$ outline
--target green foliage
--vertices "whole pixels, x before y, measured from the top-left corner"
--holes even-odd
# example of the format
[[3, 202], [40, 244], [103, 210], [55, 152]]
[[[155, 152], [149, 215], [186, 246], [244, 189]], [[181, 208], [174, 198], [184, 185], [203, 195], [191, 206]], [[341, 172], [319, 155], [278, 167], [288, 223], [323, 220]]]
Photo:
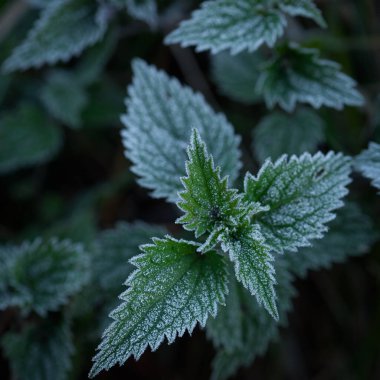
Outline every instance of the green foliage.
[[241, 53], [237, 55], [233, 55], [224, 52], [211, 56], [212, 70], [212, 76], [221, 93], [224, 94], [234, 100], [247, 104], [253, 104], [259, 101], [262, 96], [255, 89], [256, 84], [259, 76], [259, 68], [263, 65], [264, 59], [257, 53]]
[[21, 168], [43, 163], [50, 160], [57, 152], [61, 145], [62, 139], [62, 135], [60, 131], [43, 113], [39, 108], [29, 104], [23, 104], [16, 109], [2, 115], [0, 119], [0, 174], [7, 173]]
[[133, 269], [133, 265], [128, 265], [128, 261], [139, 252], [139, 246], [147, 242], [153, 236], [164, 237], [165, 231], [163, 228], [140, 222], [132, 224], [122, 222], [117, 224], [115, 228], [103, 231], [96, 240], [96, 246], [92, 252], [93, 258], [93, 274], [101, 289], [105, 291], [116, 291], [115, 297], [122, 289], [122, 285], [126, 278]]
[[8, 246], [0, 248], [0, 309], [15, 306], [20, 308], [23, 314], [27, 314], [33, 311], [42, 316], [46, 315], [48, 311], [54, 311], [67, 302], [70, 297], [83, 287], [88, 279], [88, 257], [79, 244], [74, 244], [67, 240], [59, 241], [53, 238], [48, 240], [36, 239], [31, 242], [25, 242], [19, 246]]
[[257, 90], [262, 93], [269, 108], [273, 108], [276, 104], [289, 112], [293, 111], [297, 103], [306, 103], [316, 108], [323, 106], [327, 106], [340, 110], [346, 105], [355, 106], [362, 106], [364, 101], [362, 96], [355, 88], [356, 82], [348, 76], [340, 71], [340, 65], [335, 62], [328, 60], [319, 58], [319, 51], [315, 49], [309, 49], [303, 48], [294, 43], [281, 45], [277, 50], [276, 55], [273, 59], [265, 68], [260, 76], [257, 86]]
[[262, 164], [269, 157], [274, 160], [278, 158], [283, 154], [294, 154], [299, 155], [305, 152], [314, 153], [317, 149], [317, 145], [323, 141], [325, 124], [322, 119], [314, 112], [304, 108], [300, 108], [294, 113], [288, 114], [277, 112], [273, 112], [262, 119], [253, 131], [252, 140], [253, 151], [258, 159]]
[[126, 4], [128, 13], [133, 17], [137, 19], [145, 22], [154, 29], [157, 26], [158, 16], [156, 0], [126, 0]]
[[19, 380], [45, 380], [49, 379], [62, 380], [67, 379], [67, 374], [71, 367], [71, 357], [74, 351], [71, 333], [69, 323], [66, 319], [58, 320], [53, 319], [39, 321], [26, 327], [20, 332], [10, 332], [2, 337], [1, 342], [5, 355], [9, 361], [14, 376]]
[[186, 146], [190, 138], [191, 128], [197, 128], [201, 136], [205, 141], [215, 161], [221, 168], [222, 175], [229, 175], [232, 182], [237, 178], [240, 167], [240, 153], [238, 149], [239, 138], [235, 135], [232, 127], [223, 115], [215, 113], [207, 104], [202, 95], [193, 92], [190, 88], [181, 86], [178, 81], [140, 60], [134, 60], [133, 65], [134, 79], [128, 90], [129, 97], [126, 101], [128, 113], [121, 119], [126, 127], [122, 134], [127, 157], [133, 162], [132, 170], [140, 177], [139, 184], [153, 191], [152, 196], [165, 198], [173, 202], [178, 200], [177, 192], [181, 190], [180, 177], [185, 175]]
[[122, 364], [133, 354], [137, 360], [148, 346], [154, 351], [166, 337], [171, 344], [177, 336], [181, 336], [187, 331], [192, 332], [198, 322], [204, 327], [209, 314], [216, 315], [217, 305], [224, 302], [226, 290], [226, 266], [223, 257], [212, 251], [202, 255], [196, 252], [198, 245], [192, 242], [174, 239], [168, 236], [164, 239], [154, 239], [153, 244], [142, 246], [142, 254], [133, 258], [132, 262], [137, 268], [130, 276], [125, 284], [129, 287], [120, 297], [124, 302], [109, 315], [115, 320], [105, 332], [97, 354], [94, 358], [94, 365], [90, 373], [91, 378], [104, 369], [108, 369], [117, 363]]
[[88, 101], [85, 89], [77, 79], [77, 77], [70, 72], [61, 70], [54, 70], [48, 75], [46, 83], [41, 92], [41, 99], [48, 110], [55, 118], [65, 124], [75, 128], [79, 127], [81, 123], [81, 114]]
[[216, 0], [212, 1], [205, 1], [201, 4], [201, 8], [193, 12], [191, 19], [181, 22], [178, 28], [168, 35], [165, 40], [166, 44], [180, 43], [182, 47], [196, 46], [196, 51], [210, 50], [213, 54], [228, 49], [233, 55], [247, 50], [251, 52], [257, 50], [263, 43], [272, 48], [278, 38], [282, 36], [287, 23], [286, 14], [295, 16], [299, 15], [312, 19], [320, 24], [325, 25], [322, 16], [311, 0], [298, 1], [290, 0], [285, 2], [278, 0]]
[[87, 0], [52, 0], [42, 11], [40, 18], [35, 24], [23, 43], [14, 50], [12, 54], [3, 64], [3, 69], [7, 72], [18, 70], [24, 70], [33, 67], [39, 67], [44, 64], [52, 64], [62, 61], [67, 61], [72, 57], [78, 55], [86, 48], [94, 44], [102, 38], [106, 30], [108, 21], [105, 10], [95, 2]]
[[380, 190], [380, 144], [375, 143], [371, 142], [368, 149], [364, 151], [358, 156], [355, 159], [354, 163], [356, 169], [360, 172], [367, 178], [371, 180], [374, 187]]
[[319, 152], [313, 156], [307, 153], [299, 157], [293, 156], [289, 158], [285, 155], [273, 163], [268, 159], [255, 177], [248, 173], [245, 178], [244, 187], [247, 201], [259, 202], [264, 206], [269, 206], [269, 211], [263, 214], [259, 220], [266, 242], [277, 252], [282, 253], [287, 250], [296, 251], [298, 247], [309, 246], [311, 239], [321, 238], [327, 230], [325, 224], [334, 218], [333, 211], [343, 206], [342, 198], [349, 192], [346, 187], [350, 182], [351, 162], [350, 158], [331, 152], [325, 155]]
[[299, 252], [291, 252], [286, 255], [286, 260], [289, 264], [289, 268], [298, 276], [305, 277], [308, 270], [315, 270], [323, 268], [328, 268], [335, 263], [340, 263], [346, 260], [350, 256], [355, 256], [362, 255], [367, 252], [372, 244], [380, 237], [371, 220], [359, 207], [356, 203], [348, 202], [342, 209], [338, 211], [336, 219], [329, 224], [329, 230], [323, 239], [315, 241], [313, 245], [299, 250]]

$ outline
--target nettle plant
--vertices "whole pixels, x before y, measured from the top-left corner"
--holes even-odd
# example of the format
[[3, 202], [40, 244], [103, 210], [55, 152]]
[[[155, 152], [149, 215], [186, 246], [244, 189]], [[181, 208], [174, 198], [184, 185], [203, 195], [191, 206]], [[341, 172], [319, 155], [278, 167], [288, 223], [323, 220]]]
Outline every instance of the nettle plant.
[[[140, 185], [150, 190], [152, 197], [164, 199], [176, 207], [183, 232], [171, 237], [163, 228], [142, 223], [120, 224], [114, 229], [103, 232], [89, 244], [74, 243], [52, 232], [18, 246], [4, 245], [0, 250], [0, 309], [18, 308], [27, 322], [23, 329], [18, 325], [2, 339], [2, 347], [16, 377], [21, 379], [66, 378], [74, 350], [71, 326], [88, 310], [99, 307], [104, 315], [112, 308], [112, 322], [104, 333], [89, 376], [93, 377], [117, 364], [122, 365], [132, 356], [138, 359], [148, 347], [155, 351], [165, 339], [169, 343], [200, 325], [216, 348], [212, 379], [225, 379], [266, 351], [269, 343], [277, 337], [279, 327], [285, 325], [295, 292], [293, 281], [311, 270], [328, 267], [351, 256], [364, 254], [378, 237], [371, 220], [354, 201], [344, 203], [353, 167], [380, 188], [380, 145], [373, 142], [366, 151], [353, 158], [341, 153], [316, 151], [324, 139], [324, 121], [312, 108], [298, 107], [299, 103], [316, 108], [324, 106], [339, 110], [346, 106], [361, 106], [364, 101], [353, 80], [335, 62], [321, 58], [318, 51], [285, 38], [286, 27], [293, 17], [300, 16], [326, 28], [326, 23], [316, 5], [310, 0], [208, 0], [164, 40], [167, 45], [177, 43], [211, 53], [212, 77], [222, 93], [249, 106], [263, 99], [268, 108], [280, 107], [263, 118], [253, 132], [252, 151], [261, 166], [258, 171], [243, 162], [239, 137], [225, 115], [214, 112], [202, 95], [140, 59], [132, 61], [133, 79], [128, 89], [122, 135], [125, 152]], [[101, 72], [115, 45], [112, 23], [116, 13], [126, 8], [131, 16], [159, 29], [162, 24], [155, 1], [106, 0], [102, 1], [70, 0], [32, 1], [42, 9], [41, 17], [23, 42], [3, 64], [3, 71], [10, 72], [65, 61], [98, 43], [72, 70], [52, 70], [47, 77], [39, 100], [54, 118], [72, 128], [80, 128], [80, 113], [87, 101], [87, 88]], [[0, 172], [5, 173], [17, 168], [47, 161], [58, 151], [61, 144], [61, 130], [46, 128], [44, 114], [27, 104], [21, 106], [16, 113], [1, 120], [4, 135], [10, 146], [18, 129], [20, 144], [28, 139], [22, 154], [16, 156], [10, 148], [0, 153]], [[126, 287], [116, 308], [117, 295], [124, 280]], [[75, 96], [66, 96], [74, 84], [78, 90]], [[102, 329], [106, 323], [99, 317], [96, 330]], [[28, 318], [31, 314], [39, 316], [33, 324]], [[76, 221], [83, 228], [86, 218]]]

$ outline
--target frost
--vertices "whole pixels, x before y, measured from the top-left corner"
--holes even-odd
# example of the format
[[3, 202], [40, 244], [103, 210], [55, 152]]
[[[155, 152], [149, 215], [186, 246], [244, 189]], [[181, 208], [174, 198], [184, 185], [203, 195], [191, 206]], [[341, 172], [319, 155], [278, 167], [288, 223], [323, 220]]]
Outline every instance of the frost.
[[373, 243], [380, 238], [380, 234], [376, 230], [370, 218], [361, 210], [357, 204], [348, 201], [345, 207], [338, 211], [337, 216], [329, 225], [329, 231], [323, 239], [315, 241], [312, 246], [300, 249], [299, 252], [289, 252], [284, 256], [292, 272], [298, 276], [305, 277], [308, 271], [331, 267], [332, 264], [343, 262], [350, 256], [358, 256], [368, 252]]
[[43, 10], [40, 18], [35, 24], [22, 44], [15, 49], [12, 54], [3, 64], [3, 69], [7, 72], [18, 70], [24, 70], [33, 67], [39, 67], [45, 64], [53, 64], [59, 61], [66, 61], [82, 52], [85, 48], [94, 44], [102, 38], [106, 30], [108, 21], [104, 9], [93, 1], [83, 0], [56, 0], [49, 3]]
[[232, 55], [225, 52], [224, 52], [211, 56], [212, 68], [212, 76], [220, 91], [222, 93], [234, 100], [247, 104], [253, 104], [257, 102], [261, 99], [261, 95], [255, 90], [257, 81], [259, 76], [259, 69], [263, 66], [264, 60], [259, 53], [241, 53], [237, 55]]
[[59, 241], [53, 238], [45, 241], [39, 238], [31, 242], [25, 242], [21, 245], [16, 247], [4, 247], [0, 249], [0, 310], [13, 306], [19, 307], [24, 314], [34, 311], [42, 316], [46, 315], [48, 311], [56, 311], [61, 305], [66, 303], [69, 297], [76, 293], [87, 282], [89, 273], [89, 264], [88, 257], [81, 245], [72, 243], [67, 240]]
[[282, 253], [287, 250], [296, 251], [297, 247], [308, 246], [311, 239], [321, 238], [327, 230], [325, 224], [335, 218], [333, 211], [343, 206], [342, 198], [348, 193], [346, 186], [350, 183], [351, 159], [342, 155], [331, 152], [325, 155], [319, 152], [313, 156], [307, 153], [299, 157], [293, 156], [289, 158], [285, 155], [272, 164], [272, 160], [267, 160], [260, 170], [256, 177], [247, 172], [245, 179], [244, 187], [247, 201], [259, 202], [264, 206], [269, 206], [270, 210], [262, 214], [259, 220], [267, 243], [277, 252]]
[[191, 143], [187, 150], [189, 159], [186, 163], [186, 168], [187, 176], [181, 179], [185, 190], [179, 193], [180, 200], [177, 203], [178, 207], [186, 213], [176, 222], [183, 224], [185, 229], [195, 232], [196, 238], [202, 235], [206, 232], [211, 232], [221, 226], [233, 225], [239, 222], [241, 218], [245, 216], [246, 212], [241, 205], [241, 197], [237, 197], [237, 190], [228, 189], [228, 177], [220, 178], [220, 167], [215, 168], [213, 159], [208, 153], [205, 144], [200, 138], [198, 132], [194, 129], [191, 139]]
[[234, 134], [233, 127], [229, 124], [224, 115], [216, 114], [207, 104], [202, 95], [193, 92], [190, 88], [181, 86], [177, 80], [168, 77], [165, 73], [160, 71], [140, 60], [135, 60], [133, 64], [134, 80], [128, 91], [129, 95], [126, 104], [129, 112], [121, 119], [126, 127], [122, 133], [126, 154], [133, 164], [132, 170], [140, 177], [139, 182], [141, 186], [153, 190], [152, 196], [166, 198], [173, 202], [178, 200], [178, 191], [182, 189], [180, 178], [185, 175], [186, 148], [193, 128], [197, 128], [213, 157], [216, 164], [220, 166], [222, 175], [229, 175], [232, 182], [237, 178], [240, 166], [240, 154], [238, 147], [240, 139]]
[[223, 234], [221, 238], [222, 244], [222, 249], [229, 254], [230, 259], [234, 262], [236, 277], [251, 294], [255, 296], [259, 304], [262, 304], [274, 319], [279, 319], [276, 303], [276, 296], [274, 288], [275, 281], [275, 272], [272, 264], [273, 258], [269, 253], [270, 249], [267, 245], [258, 225], [251, 225], [246, 223]]
[[305, 0], [301, 1], [291, 0], [285, 2], [278, 0], [269, 1], [265, 0], [215, 0], [202, 2], [200, 9], [194, 11], [190, 20], [182, 21], [178, 28], [166, 37], [165, 44], [181, 43], [182, 47], [195, 46], [197, 51], [211, 50], [212, 54], [225, 50], [230, 50], [231, 54], [236, 54], [246, 50], [251, 52], [256, 50], [263, 44], [273, 47], [278, 38], [282, 36], [287, 23], [286, 14], [309, 17], [324, 26], [324, 22], [320, 13], [312, 2]]
[[363, 174], [367, 178], [371, 180], [374, 187], [380, 189], [380, 144], [379, 144], [373, 142], [369, 144], [369, 148], [356, 157], [354, 162], [355, 168]]
[[277, 55], [266, 67], [261, 74], [257, 86], [257, 91], [263, 94], [268, 107], [272, 108], [277, 104], [285, 110], [289, 112], [293, 111], [297, 102], [309, 104], [315, 108], [326, 106], [340, 110], [346, 105], [355, 106], [361, 106], [364, 101], [362, 96], [355, 88], [356, 82], [351, 78], [340, 71], [340, 65], [335, 62], [328, 60], [319, 58], [319, 50], [302, 48], [293, 42], [277, 49]]
[[103, 369], [107, 370], [117, 363], [122, 365], [132, 354], [137, 360], [149, 345], [152, 350], [156, 350], [166, 337], [169, 343], [173, 342], [177, 336], [181, 336], [187, 331], [192, 332], [198, 321], [203, 327], [209, 315], [216, 315], [218, 304], [224, 303], [227, 283], [227, 273], [224, 258], [212, 251], [202, 255], [196, 252], [198, 245], [194, 243], [167, 237], [163, 239], [154, 239], [153, 244], [142, 246], [143, 254], [133, 258], [132, 262], [137, 268], [130, 276], [125, 284], [129, 287], [120, 297], [124, 302], [109, 315], [115, 320], [104, 333], [102, 342], [98, 348], [99, 352], [94, 358], [94, 364], [89, 377], [93, 377]]
[[261, 120], [253, 132], [253, 152], [262, 164], [268, 158], [277, 159], [283, 154], [294, 154], [298, 155], [305, 152], [314, 153], [317, 149], [317, 145], [323, 141], [324, 135], [324, 122], [316, 113], [310, 110], [301, 108], [294, 113], [288, 115], [284, 113], [274, 112], [270, 114]]
[[74, 350], [69, 323], [66, 319], [60, 321], [47, 319], [44, 319], [27, 326], [19, 333], [11, 332], [4, 335], [1, 340], [2, 347], [5, 355], [9, 360], [13, 375], [13, 377], [19, 380], [42, 380], [46, 379], [65, 380], [68, 378], [68, 372], [71, 368], [71, 357]]
[[29, 104], [22, 104], [20, 107], [5, 114], [0, 118], [0, 174], [11, 172], [20, 168], [27, 167], [49, 161], [57, 152], [61, 146], [62, 136], [60, 129], [49, 121], [41, 110]]

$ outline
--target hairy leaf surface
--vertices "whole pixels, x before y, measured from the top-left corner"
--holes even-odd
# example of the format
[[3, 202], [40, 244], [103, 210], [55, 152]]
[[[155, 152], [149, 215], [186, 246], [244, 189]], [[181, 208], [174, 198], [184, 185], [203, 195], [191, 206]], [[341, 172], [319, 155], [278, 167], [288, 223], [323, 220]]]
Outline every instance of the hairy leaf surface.
[[192, 242], [178, 240], [168, 237], [164, 239], [155, 239], [153, 244], [142, 246], [143, 254], [133, 258], [132, 262], [138, 269], [130, 275], [126, 283], [128, 288], [120, 297], [124, 302], [109, 315], [115, 320], [105, 332], [97, 354], [94, 358], [94, 364], [90, 374], [91, 378], [102, 370], [110, 368], [118, 362], [121, 366], [132, 354], [137, 360], [149, 345], [152, 350], [156, 350], [166, 337], [169, 343], [173, 342], [177, 336], [181, 336], [187, 331], [192, 332], [198, 322], [204, 326], [209, 315], [216, 315], [218, 304], [224, 303], [227, 284], [227, 273], [224, 258], [212, 251], [202, 255], [196, 252], [198, 245]]
[[195, 232], [196, 237], [200, 236], [206, 232], [211, 232], [219, 227], [238, 223], [242, 217], [246, 215], [246, 210], [241, 207], [241, 197], [238, 197], [237, 191], [228, 188], [228, 177], [220, 178], [220, 167], [215, 168], [212, 156], [208, 154], [205, 144], [200, 138], [197, 130], [194, 130], [191, 138], [191, 142], [187, 150], [189, 159], [186, 163], [186, 168], [187, 176], [181, 179], [184, 186], [185, 190], [179, 193], [180, 200], [177, 204], [180, 209], [186, 213], [176, 221], [182, 223], [185, 229]]
[[237, 178], [240, 165], [239, 138], [234, 134], [233, 127], [229, 124], [224, 115], [216, 114], [207, 104], [202, 95], [193, 92], [190, 88], [182, 86], [176, 79], [170, 78], [164, 73], [140, 60], [135, 60], [133, 64], [134, 80], [128, 91], [129, 95], [126, 104], [129, 112], [121, 119], [126, 127], [122, 133], [124, 145], [126, 149], [126, 155], [133, 163], [132, 169], [140, 178], [139, 182], [141, 186], [151, 189], [154, 197], [162, 197], [174, 202], [178, 200], [178, 193], [182, 188], [180, 177], [185, 175], [186, 148], [193, 128], [197, 128], [216, 164], [221, 167], [221, 176], [229, 175], [232, 182]]
[[273, 1], [261, 0], [215, 0], [211, 1], [204, 1], [199, 9], [193, 12], [191, 19], [182, 22], [177, 29], [167, 36], [165, 40], [166, 44], [180, 43], [183, 47], [196, 46], [197, 51], [211, 50], [212, 53], [217, 53], [223, 50], [229, 50], [233, 55], [245, 50], [254, 51], [264, 44], [272, 48], [277, 39], [282, 36], [287, 23], [286, 14], [299, 15], [312, 18], [318, 22], [323, 23], [321, 15], [311, 1], [288, 1], [284, 3], [278, 0]]
[[375, 143], [371, 142], [368, 149], [364, 151], [358, 156], [356, 158], [354, 162], [355, 168], [363, 174], [367, 178], [371, 180], [374, 187], [380, 190], [380, 144]]
[[66, 61], [79, 54], [87, 47], [92, 45], [101, 39], [106, 31], [108, 20], [103, 8], [98, 6], [97, 2], [88, 0], [56, 0], [50, 2], [42, 11], [42, 13], [23, 43], [14, 50], [12, 54], [3, 64], [3, 69], [8, 72], [16, 70], [24, 70], [33, 67], [39, 67], [44, 64], [53, 64], [59, 61]]
[[88, 257], [79, 244], [74, 244], [67, 240], [59, 241], [53, 238], [45, 241], [39, 238], [31, 242], [25, 242], [21, 245], [16, 247], [4, 247], [0, 249], [0, 310], [12, 306], [20, 307], [24, 314], [34, 311], [44, 317], [48, 311], [55, 311], [83, 286], [88, 279]]
[[299, 155], [305, 152], [314, 153], [317, 149], [317, 145], [323, 141], [324, 133], [324, 122], [316, 113], [310, 110], [302, 108], [289, 115], [284, 113], [274, 112], [263, 118], [256, 127], [253, 132], [253, 142], [252, 146], [255, 155], [262, 164], [268, 158], [277, 159], [283, 154], [294, 154]]
[[327, 230], [326, 223], [335, 218], [333, 211], [343, 206], [342, 198], [349, 192], [346, 187], [350, 182], [351, 162], [350, 158], [331, 152], [325, 155], [319, 152], [313, 156], [307, 153], [299, 157], [295, 156], [288, 157], [284, 155], [274, 163], [268, 159], [255, 177], [248, 172], [245, 178], [245, 193], [247, 201], [259, 202], [264, 206], [269, 206], [270, 210], [262, 214], [258, 220], [260, 224], [267, 243], [277, 252], [282, 253], [287, 250], [296, 251], [298, 247], [309, 246], [311, 239], [321, 238]]
[[355, 89], [356, 83], [353, 79], [340, 71], [340, 65], [335, 62], [320, 58], [318, 50], [302, 48], [292, 42], [291, 44], [283, 45], [277, 49], [277, 54], [261, 73], [257, 86], [257, 91], [263, 94], [268, 107], [273, 108], [276, 104], [289, 112], [293, 111], [298, 102], [309, 104], [315, 108], [319, 108], [325, 106], [341, 110], [345, 105], [354, 106], [361, 106], [364, 101], [362, 95]]

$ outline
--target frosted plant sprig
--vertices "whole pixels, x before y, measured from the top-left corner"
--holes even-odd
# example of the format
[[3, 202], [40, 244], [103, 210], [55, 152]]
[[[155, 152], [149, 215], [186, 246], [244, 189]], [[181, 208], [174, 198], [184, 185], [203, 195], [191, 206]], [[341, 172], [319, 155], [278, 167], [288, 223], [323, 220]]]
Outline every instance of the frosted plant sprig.
[[[163, 239], [153, 239], [153, 244], [141, 246], [142, 253], [129, 261], [137, 268], [126, 281], [127, 289], [121, 296], [123, 302], [110, 315], [114, 320], [103, 336], [90, 376], [94, 376], [102, 370], [110, 368], [117, 363], [122, 364], [132, 355], [138, 359], [149, 345], [153, 351], [167, 338], [170, 344], [176, 337], [192, 331], [197, 323], [204, 327], [208, 317], [217, 315], [217, 305], [224, 304], [228, 285], [228, 271], [257, 301], [257, 306], [262, 305], [268, 312], [267, 317], [261, 316], [263, 323], [275, 329], [275, 323], [284, 312], [277, 305], [275, 259], [271, 252], [291, 249], [308, 244], [311, 239], [321, 237], [326, 230], [324, 224], [334, 217], [332, 211], [342, 205], [341, 198], [346, 194], [350, 171], [349, 160], [341, 155], [328, 154], [304, 155], [299, 158], [294, 156], [288, 162], [286, 156], [274, 163], [266, 162], [256, 178], [247, 173], [244, 194], [228, 187], [228, 179], [220, 175], [220, 168], [214, 166], [214, 161], [198, 131], [194, 128], [187, 151], [186, 176], [182, 178], [183, 190], [179, 195], [178, 205], [185, 214], [176, 221], [183, 224], [186, 229], [205, 239], [199, 242], [180, 240], [167, 236]], [[296, 239], [282, 246], [276, 239], [286, 235], [277, 222], [287, 219], [287, 211], [304, 212], [299, 224], [293, 224]], [[263, 350], [273, 333], [268, 330], [269, 337], [263, 340]], [[229, 270], [227, 257], [231, 260], [233, 271]], [[287, 301], [281, 307], [288, 305]]]
[[359, 155], [355, 158], [354, 163], [355, 168], [360, 172], [367, 178], [371, 180], [373, 186], [380, 190], [380, 144], [374, 143], [376, 142], [371, 142], [367, 150], [364, 151]]
[[197, 51], [210, 50], [213, 54], [228, 49], [233, 55], [246, 50], [251, 52], [256, 50], [264, 44], [273, 47], [279, 37], [283, 35], [287, 22], [286, 15], [307, 17], [312, 19], [321, 26], [326, 26], [321, 13], [311, 0], [305, 0], [301, 1], [295, 0], [282, 1], [278, 0], [214, 0], [202, 2], [200, 9], [194, 11], [191, 18], [180, 23], [179, 27], [167, 36], [165, 40], [166, 44], [180, 43], [182, 47], [195, 46]]

